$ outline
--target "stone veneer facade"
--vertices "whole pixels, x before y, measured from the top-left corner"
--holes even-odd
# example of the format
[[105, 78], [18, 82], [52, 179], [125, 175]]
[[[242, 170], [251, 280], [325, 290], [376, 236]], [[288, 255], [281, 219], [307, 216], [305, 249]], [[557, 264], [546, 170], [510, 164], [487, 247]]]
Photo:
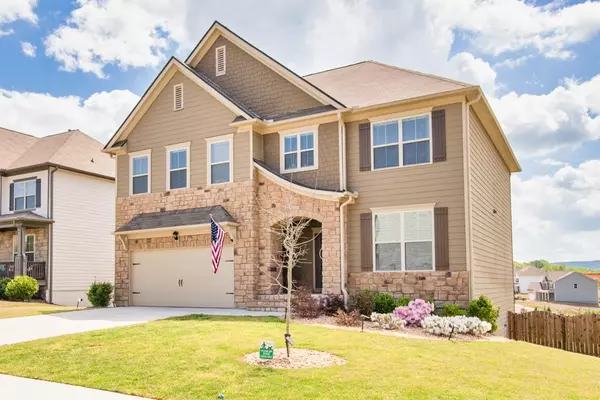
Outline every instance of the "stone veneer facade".
[[[294, 216], [311, 218], [322, 222], [323, 246], [323, 292], [340, 293], [340, 258], [339, 205], [338, 201], [317, 200], [294, 193], [266, 179], [255, 172], [254, 181], [240, 182], [209, 188], [193, 188], [160, 193], [156, 193], [116, 198], [116, 227], [121, 226], [140, 213], [144, 213], [203, 207], [214, 205], [222, 205], [239, 224], [234, 249], [234, 294], [236, 307], [246, 307], [256, 305], [257, 296], [275, 293], [272, 281], [267, 274], [275, 274], [270, 263], [270, 254], [274, 247], [267, 229], [284, 216], [289, 204]], [[128, 239], [126, 250], [120, 240], [116, 237], [115, 303], [119, 306], [130, 306], [130, 262], [129, 255], [131, 251], [147, 251], [177, 248], [210, 246], [209, 234], [181, 236], [177, 242], [169, 236], [143, 239]]]
[[[34, 261], [45, 262], [48, 260], [48, 228], [36, 228], [34, 229], [25, 229], [25, 235], [35, 235], [35, 246]], [[16, 234], [15, 230], [12, 231], [0, 232], [0, 262], [8, 262], [13, 260], [13, 238]]]

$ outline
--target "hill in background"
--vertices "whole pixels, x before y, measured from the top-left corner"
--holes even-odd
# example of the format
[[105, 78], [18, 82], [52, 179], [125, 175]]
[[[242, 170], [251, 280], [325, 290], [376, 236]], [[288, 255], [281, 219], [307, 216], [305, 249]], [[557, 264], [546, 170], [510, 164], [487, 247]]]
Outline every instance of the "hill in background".
[[600, 260], [596, 260], [592, 261], [568, 261], [554, 262], [551, 264], [564, 265], [568, 268], [577, 268], [575, 267], [597, 270], [600, 272]]

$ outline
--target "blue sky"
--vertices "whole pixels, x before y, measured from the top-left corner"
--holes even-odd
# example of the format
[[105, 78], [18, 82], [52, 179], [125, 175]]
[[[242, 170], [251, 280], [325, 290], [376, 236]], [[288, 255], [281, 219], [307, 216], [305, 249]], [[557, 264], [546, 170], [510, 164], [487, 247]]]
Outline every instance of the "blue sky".
[[[442, 0], [338, 0], [243, 1], [141, 0], [3, 0], [0, 4], [0, 56], [4, 62], [0, 63], [0, 126], [41, 136], [77, 127], [105, 143], [170, 56], [185, 57], [215, 18], [294, 70], [303, 74], [367, 59], [376, 60], [481, 85], [519, 158], [524, 171], [513, 177], [514, 258], [522, 260], [544, 257], [552, 260], [600, 259], [596, 243], [600, 240], [600, 67], [596, 59], [600, 51], [600, 3], [596, 1]], [[35, 46], [35, 54], [25, 55], [24, 48]]]

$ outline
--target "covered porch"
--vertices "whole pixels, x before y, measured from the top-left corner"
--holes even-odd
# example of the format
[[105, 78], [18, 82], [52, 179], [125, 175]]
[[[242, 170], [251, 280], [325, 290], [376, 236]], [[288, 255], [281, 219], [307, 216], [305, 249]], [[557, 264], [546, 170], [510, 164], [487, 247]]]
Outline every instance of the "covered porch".
[[26, 275], [38, 280], [39, 286], [46, 286], [49, 234], [49, 225], [54, 221], [31, 212], [24, 212], [0, 216], [0, 278], [13, 278], [19, 275]]

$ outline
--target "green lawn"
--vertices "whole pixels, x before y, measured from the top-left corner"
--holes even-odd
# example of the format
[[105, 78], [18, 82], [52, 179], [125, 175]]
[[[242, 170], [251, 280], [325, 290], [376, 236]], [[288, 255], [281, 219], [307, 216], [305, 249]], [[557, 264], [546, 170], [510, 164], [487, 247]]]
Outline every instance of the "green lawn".
[[430, 341], [339, 330], [303, 325], [293, 325], [293, 337], [298, 347], [332, 352], [347, 359], [347, 365], [320, 369], [290, 370], [271, 370], [249, 365], [241, 361], [244, 355], [257, 350], [260, 340], [276, 340], [278, 346], [282, 346], [284, 324], [271, 320], [243, 318], [215, 318], [195, 316], [154, 322], [142, 325], [67, 336], [0, 348], [0, 373], [30, 377], [162, 399], [215, 399], [220, 392], [228, 399], [542, 399], [597, 399], [600, 392], [600, 359], [524, 343]]
[[18, 317], [37, 315], [47, 314], [73, 310], [75, 307], [67, 307], [37, 302], [22, 302], [0, 301], [0, 319]]

